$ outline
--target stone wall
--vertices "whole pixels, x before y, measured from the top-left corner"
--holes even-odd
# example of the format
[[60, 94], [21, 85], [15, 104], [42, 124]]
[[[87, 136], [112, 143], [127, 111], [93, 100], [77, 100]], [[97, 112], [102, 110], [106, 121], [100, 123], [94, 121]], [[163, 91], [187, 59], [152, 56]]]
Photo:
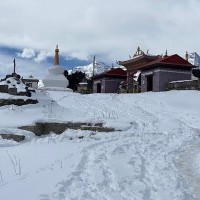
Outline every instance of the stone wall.
[[182, 82], [180, 81], [168, 83], [166, 88], [167, 92], [169, 90], [200, 90], [200, 80], [192, 80], [188, 81], [182, 81]]
[[118, 93], [119, 91], [119, 86], [121, 82], [126, 80], [126, 78], [114, 78], [116, 79], [109, 78], [105, 78], [105, 85], [104, 92], [107, 93]]
[[20, 106], [30, 104], [37, 104], [38, 102], [37, 100], [29, 99], [23, 100], [25, 99], [0, 99], [0, 107], [8, 105], [15, 105]]
[[101, 83], [101, 93], [115, 93], [119, 92], [119, 86], [121, 82], [126, 80], [126, 77], [116, 78], [118, 77], [103, 77], [105, 78], [100, 78], [95, 80], [93, 84], [93, 93], [97, 93], [97, 83]]
[[182, 80], [186, 81], [184, 80], [191, 80], [191, 71], [182, 71], [184, 70], [176, 71], [174, 69], [174, 73], [173, 71], [169, 71], [165, 70], [167, 71], [160, 71], [159, 74], [159, 91], [166, 91], [167, 84], [173, 81], [177, 81], [177, 82]]
[[165, 68], [160, 67], [153, 69], [143, 70], [141, 74], [141, 92], [147, 92], [147, 77], [148, 75], [152, 75], [153, 77], [153, 92], [156, 92], [165, 91], [168, 83], [174, 81], [186, 80], [190, 80], [191, 78], [191, 70], [176, 69], [170, 68]]
[[12, 134], [13, 133], [9, 134], [5, 133], [7, 134], [0, 134], [0, 136], [4, 139], [11, 140], [15, 140], [13, 141], [19, 142], [25, 140], [25, 136], [24, 135], [20, 135]]
[[19, 127], [19, 129], [26, 130], [35, 133], [35, 135], [39, 136], [48, 134], [52, 132], [56, 133], [54, 134], [59, 134], [63, 133], [66, 129], [70, 129], [79, 130], [77, 129], [83, 130], [87, 130], [101, 132], [111, 132], [116, 130], [112, 128], [103, 127], [103, 124], [101, 123], [91, 124], [93, 123], [76, 123], [68, 122], [64, 123], [48, 122], [44, 123], [40, 122], [42, 123], [36, 123], [35, 125], [25, 126]]
[[31, 92], [35, 92], [35, 90], [31, 90], [27, 88], [26, 91], [21, 92], [23, 91], [18, 92], [17, 89], [18, 88], [9, 88], [8, 85], [0, 85], [0, 93], [7, 93], [11, 95], [22, 96], [26, 96], [31, 97]]
[[8, 92], [7, 93], [11, 95], [17, 95], [18, 94], [17, 89], [18, 88], [8, 88]]
[[8, 85], [0, 85], [0, 92], [4, 93], [8, 93]]

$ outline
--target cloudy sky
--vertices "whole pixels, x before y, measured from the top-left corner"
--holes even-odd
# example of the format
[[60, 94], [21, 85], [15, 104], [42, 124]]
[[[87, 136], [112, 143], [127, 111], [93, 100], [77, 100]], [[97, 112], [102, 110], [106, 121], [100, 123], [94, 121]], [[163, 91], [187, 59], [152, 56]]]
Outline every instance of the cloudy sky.
[[16, 0], [0, 1], [0, 76], [12, 69], [12, 62], [14, 57], [16, 57], [18, 69], [20, 73], [25, 75], [32, 74], [41, 78], [47, 72], [47, 68], [51, 66], [55, 45], [59, 45], [62, 64], [65, 68], [71, 68], [77, 65], [84, 65], [91, 62], [94, 54], [101, 60], [109, 64], [114, 63], [118, 60], [124, 60], [135, 53], [137, 46], [140, 46], [146, 52], [149, 48], [149, 53], [154, 54], [163, 54], [167, 49], [169, 54], [177, 53], [183, 57], [186, 51], [200, 53], [200, 46], [198, 41], [200, 33], [199, 19], [200, 19], [200, 0], [85, 0]]

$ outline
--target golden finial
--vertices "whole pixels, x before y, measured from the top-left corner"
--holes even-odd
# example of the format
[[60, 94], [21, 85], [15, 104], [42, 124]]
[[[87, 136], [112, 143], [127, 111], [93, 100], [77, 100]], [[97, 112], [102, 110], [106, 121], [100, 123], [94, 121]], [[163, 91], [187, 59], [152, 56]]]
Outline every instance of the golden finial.
[[168, 56], [168, 53], [166, 48], [165, 56]]
[[138, 45], [137, 51], [137, 55], [139, 55], [141, 50], [139, 46]]
[[187, 62], [189, 59], [189, 55], [187, 50], [186, 53], [185, 58]]

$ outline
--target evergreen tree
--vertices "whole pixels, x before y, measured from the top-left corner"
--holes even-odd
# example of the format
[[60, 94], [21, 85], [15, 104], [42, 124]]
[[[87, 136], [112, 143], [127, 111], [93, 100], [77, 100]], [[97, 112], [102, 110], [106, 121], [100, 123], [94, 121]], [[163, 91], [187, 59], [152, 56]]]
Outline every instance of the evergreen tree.
[[76, 72], [69, 75], [67, 70], [65, 70], [64, 73], [65, 77], [68, 79], [69, 83], [68, 88], [72, 89], [73, 91], [77, 91], [77, 86], [80, 82], [85, 81], [86, 77], [85, 73], [83, 73], [80, 71], [76, 71]]
[[69, 74], [67, 70], [64, 71], [64, 76], [67, 77], [68, 75]]
[[193, 69], [192, 72], [192, 74], [196, 77], [200, 79], [200, 69]]

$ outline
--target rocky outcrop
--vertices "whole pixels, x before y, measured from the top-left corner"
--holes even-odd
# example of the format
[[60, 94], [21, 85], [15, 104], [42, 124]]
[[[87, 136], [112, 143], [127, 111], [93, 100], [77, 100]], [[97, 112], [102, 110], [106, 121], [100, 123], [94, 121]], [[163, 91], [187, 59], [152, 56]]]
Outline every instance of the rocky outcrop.
[[[21, 76], [15, 73], [12, 73], [12, 75], [6, 75], [6, 78], [0, 80], [0, 92], [3, 93], [7, 93], [11, 95], [24, 96], [32, 97], [31, 96], [31, 92], [35, 92], [35, 90], [28, 87], [23, 81], [25, 79], [21, 79]], [[21, 89], [18, 88], [17, 85], [21, 85], [20, 86]]]
[[79, 130], [77, 129], [83, 130], [87, 130], [101, 132], [112, 132], [116, 130], [113, 128], [109, 128], [105, 127], [104, 128], [102, 123], [94, 123], [96, 124], [88, 123], [74, 123], [70, 122], [62, 123], [55, 123], [48, 122], [44, 123], [36, 123], [35, 125], [25, 126], [19, 127], [19, 129], [30, 131], [34, 133], [38, 136], [49, 134], [49, 133], [54, 132], [55, 134], [59, 134], [63, 133], [66, 129], [70, 129]]
[[167, 92], [169, 90], [200, 90], [200, 79], [198, 80], [192, 80], [180, 81], [168, 83], [166, 88]]
[[0, 92], [4, 93], [8, 93], [8, 85], [0, 85]]
[[13, 141], [19, 142], [25, 140], [25, 136], [23, 135], [8, 134], [0, 134], [0, 136], [4, 139], [11, 140], [15, 140]]
[[27, 100], [23, 99], [0, 99], [0, 107], [7, 105], [15, 105], [19, 106], [31, 104], [37, 104], [38, 102], [37, 100], [31, 99], [25, 99]]

